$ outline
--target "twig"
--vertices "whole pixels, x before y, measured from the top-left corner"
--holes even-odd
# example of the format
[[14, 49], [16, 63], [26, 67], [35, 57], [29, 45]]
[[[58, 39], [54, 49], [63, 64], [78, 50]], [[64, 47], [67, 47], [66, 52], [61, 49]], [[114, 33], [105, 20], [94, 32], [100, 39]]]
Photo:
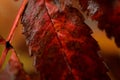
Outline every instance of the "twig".
[[20, 18], [23, 12], [28, 1], [29, 0], [23, 0], [23, 1], [17, 15], [14, 22], [9, 34], [7, 38], [7, 41], [11, 42], [16, 28], [18, 24]]
[[[23, 12], [28, 1], [29, 0], [23, 0], [23, 1], [17, 15], [14, 22], [9, 34], [6, 40], [6, 45], [7, 45], [8, 42], [10, 44], [12, 40], [15, 30], [18, 24], [18, 22]], [[7, 54], [10, 49], [11, 46], [6, 47], [8, 46], [5, 47], [5, 48], [2, 53], [0, 59], [0, 70], [2, 66], [5, 61]]]

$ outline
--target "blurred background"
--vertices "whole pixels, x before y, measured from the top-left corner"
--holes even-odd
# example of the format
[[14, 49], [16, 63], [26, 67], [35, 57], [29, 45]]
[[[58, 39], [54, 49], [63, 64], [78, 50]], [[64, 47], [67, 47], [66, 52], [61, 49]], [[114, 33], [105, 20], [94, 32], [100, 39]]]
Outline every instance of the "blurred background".
[[[105, 62], [108, 66], [110, 71], [109, 74], [112, 79], [113, 80], [120, 80], [120, 75], [119, 77], [120, 73], [120, 48], [117, 48], [117, 47], [114, 42], [114, 38], [110, 39], [107, 38], [105, 33], [99, 30], [98, 30], [97, 26], [97, 22], [95, 21], [93, 21], [89, 19], [88, 20], [87, 18], [86, 23], [92, 28], [93, 32], [92, 36], [97, 40], [99, 45], [100, 45], [101, 51], [100, 50], [102, 57], [103, 57]], [[23, 0], [14, 1], [16, 0], [0, 0], [0, 35], [2, 35], [5, 39], [9, 33], [14, 20], [18, 10], [22, 1]], [[18, 55], [21, 61], [24, 65], [25, 70], [29, 73], [34, 73], [35, 71], [34, 67], [33, 66], [33, 58], [29, 56], [28, 51], [28, 49], [25, 42], [25, 38], [23, 34], [22, 36], [22, 24], [20, 24], [20, 21], [18, 27], [16, 30], [13, 41], [12, 40], [12, 44], [17, 52]], [[3, 50], [3, 46], [0, 46], [0, 55], [2, 51]], [[7, 62], [9, 58], [9, 56], [8, 54], [6, 61]], [[5, 62], [4, 66], [6, 64]]]

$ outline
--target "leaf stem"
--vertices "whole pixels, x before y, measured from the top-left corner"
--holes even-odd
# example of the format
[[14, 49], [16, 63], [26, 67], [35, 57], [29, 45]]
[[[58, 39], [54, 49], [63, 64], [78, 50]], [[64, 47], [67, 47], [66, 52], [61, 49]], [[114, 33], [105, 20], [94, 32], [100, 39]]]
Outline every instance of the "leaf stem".
[[0, 60], [0, 70], [2, 66], [5, 61], [7, 54], [9, 50], [8, 48], [7, 50], [6, 46], [2, 53]]
[[[8, 36], [6, 40], [6, 45], [8, 41], [9, 45], [10, 44], [14, 35], [15, 31], [15, 29], [16, 29], [20, 18], [24, 10], [26, 5], [28, 2], [28, 0], [23, 0], [22, 4], [21, 5], [17, 15], [15, 19], [12, 27]], [[10, 49], [9, 47], [11, 46], [6, 47], [5, 45], [5, 48], [2, 53], [0, 59], [0, 70], [2, 66], [5, 61], [7, 54]]]
[[17, 15], [15, 19], [12, 27], [6, 41], [7, 41], [11, 42], [16, 28], [18, 24], [20, 18], [23, 12], [28, 1], [29, 0], [23, 0], [23, 1]]

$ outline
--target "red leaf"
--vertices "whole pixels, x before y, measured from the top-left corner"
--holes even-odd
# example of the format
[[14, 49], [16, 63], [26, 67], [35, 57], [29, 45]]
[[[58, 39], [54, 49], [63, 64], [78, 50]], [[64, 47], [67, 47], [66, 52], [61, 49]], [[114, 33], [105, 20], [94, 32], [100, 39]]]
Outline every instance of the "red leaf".
[[120, 19], [120, 14], [119, 16], [120, 12], [120, 1], [118, 0], [112, 0], [110, 1], [108, 2], [110, 3], [107, 2], [103, 4], [100, 4], [100, 7], [101, 5], [104, 9], [103, 10], [103, 15], [102, 15], [97, 19], [99, 23], [98, 22], [98, 27], [103, 30], [106, 30], [104, 31], [108, 34], [107, 35], [109, 38], [114, 37], [115, 39], [115, 41], [118, 47], [120, 47], [120, 21], [119, 23]]
[[24, 13], [22, 18], [22, 22], [24, 26], [24, 35], [26, 36], [27, 44], [29, 48], [30, 53], [34, 56], [35, 60], [35, 65], [36, 69], [40, 72], [41, 80], [110, 80], [106, 73], [107, 69], [104, 66], [101, 59], [99, 57], [97, 53], [99, 49], [99, 47], [96, 41], [92, 38], [91, 34], [92, 32], [90, 28], [84, 23], [84, 18], [80, 12], [75, 8], [66, 3], [63, 0], [64, 6], [61, 6], [61, 2], [60, 1], [48, 0], [36, 0], [38, 1], [29, 0], [28, 6], [27, 7]]
[[[98, 26], [101, 30], [105, 30], [106, 34], [107, 34], [108, 38], [114, 37], [115, 39], [116, 44], [119, 48], [120, 46], [120, 14], [119, 16], [120, 12], [120, 0], [79, 0], [82, 8], [83, 8], [84, 11], [88, 11], [88, 14], [91, 14], [91, 12], [94, 12], [91, 17], [93, 17], [91, 18], [98, 21]], [[85, 3], [84, 5], [81, 3]]]
[[13, 50], [15, 49], [12, 49], [12, 53], [9, 61], [8, 68], [8, 73], [12, 75], [13, 77], [14, 75], [14, 80], [31, 80], [28, 74], [24, 71], [22, 63], [20, 62], [17, 56], [15, 51]]

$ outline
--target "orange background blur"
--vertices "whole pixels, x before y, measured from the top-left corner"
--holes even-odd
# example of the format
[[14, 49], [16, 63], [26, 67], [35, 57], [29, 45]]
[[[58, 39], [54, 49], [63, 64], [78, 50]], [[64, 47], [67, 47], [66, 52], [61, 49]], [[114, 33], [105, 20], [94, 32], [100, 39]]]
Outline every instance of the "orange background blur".
[[[92, 29], [94, 33], [92, 35], [98, 42], [98, 43], [100, 46], [101, 50], [101, 54], [108, 66], [110, 70], [110, 74], [112, 77], [110, 78], [114, 78], [111, 80], [120, 80], [120, 75], [119, 77], [120, 73], [120, 49], [118, 48], [117, 47], [114, 42], [114, 39], [111, 39], [111, 40], [107, 38], [104, 32], [103, 30], [103, 32], [99, 30], [98, 30], [97, 26], [97, 22], [93, 21], [92, 21], [89, 19], [86, 20], [87, 23]], [[21, 0], [17, 1], [13, 0], [0, 0], [0, 35], [2, 35], [5, 39], [9, 33], [10, 30], [13, 22], [17, 13], [18, 10], [22, 1]], [[25, 43], [25, 38], [22, 34], [22, 26], [20, 23], [19, 25], [15, 33], [15, 34], [12, 44], [16, 50], [21, 61], [22, 61], [27, 72], [32, 72], [34, 71], [33, 64], [32, 66], [33, 62], [32, 62], [33, 60], [28, 55], [27, 47]], [[2, 50], [2, 48], [1, 50], [2, 46], [0, 46], [0, 55]]]

